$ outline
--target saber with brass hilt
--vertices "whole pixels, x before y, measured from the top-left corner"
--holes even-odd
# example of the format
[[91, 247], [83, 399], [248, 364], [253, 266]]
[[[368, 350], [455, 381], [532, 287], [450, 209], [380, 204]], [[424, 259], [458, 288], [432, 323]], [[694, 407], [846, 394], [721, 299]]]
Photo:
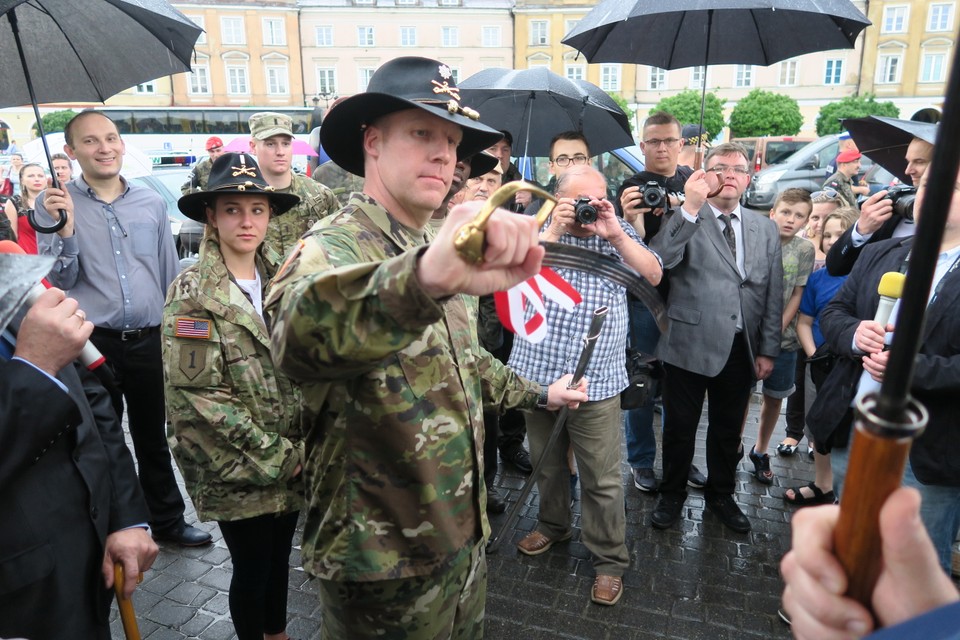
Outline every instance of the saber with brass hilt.
[[[504, 534], [513, 528], [519, 514], [520, 509], [524, 506], [541, 469], [558, 439], [569, 413], [569, 407], [565, 404], [557, 413], [553, 428], [541, 454], [534, 465], [509, 513], [496, 534], [492, 536], [486, 547], [487, 553], [495, 553], [504, 539]], [[580, 384], [590, 360], [609, 310], [608, 306], [603, 306], [595, 310], [587, 334], [583, 339], [583, 347], [570, 383], [567, 388], [576, 388]]]

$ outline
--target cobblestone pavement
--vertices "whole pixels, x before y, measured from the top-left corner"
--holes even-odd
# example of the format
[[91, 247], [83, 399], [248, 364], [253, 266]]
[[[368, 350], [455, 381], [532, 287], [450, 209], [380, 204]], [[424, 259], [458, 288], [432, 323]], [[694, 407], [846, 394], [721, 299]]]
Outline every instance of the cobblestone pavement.
[[[507, 640], [581, 639], [586, 640], [648, 640], [657, 638], [718, 640], [752, 638], [789, 639], [789, 629], [776, 617], [782, 588], [778, 565], [790, 542], [789, 511], [782, 499], [784, 489], [811, 481], [814, 467], [804, 454], [780, 459], [774, 454], [770, 456], [776, 477], [772, 486], [763, 486], [751, 476], [752, 466], [746, 459], [740, 465], [736, 498], [753, 525], [751, 533], [740, 535], [727, 530], [713, 514], [704, 514], [702, 491], [691, 490], [680, 525], [664, 532], [652, 529], [649, 520], [657, 498], [634, 488], [627, 465], [623, 465], [627, 522], [627, 540], [632, 563], [624, 578], [624, 595], [615, 607], [601, 607], [588, 601], [594, 574], [589, 554], [577, 528], [570, 543], [559, 544], [543, 555], [531, 558], [516, 552], [513, 544], [535, 526], [538, 498], [535, 487], [513, 533], [496, 554], [488, 556], [489, 576], [486, 615], [486, 637]], [[154, 640], [193, 638], [228, 640], [236, 637], [229, 617], [228, 596], [232, 562], [215, 523], [200, 523], [214, 538], [214, 544], [199, 548], [182, 548], [162, 542], [160, 555], [133, 597], [142, 637]], [[316, 586], [301, 569], [298, 545], [291, 556], [288, 635], [299, 640], [319, 639], [320, 611]], [[525, 477], [503, 464], [497, 483], [509, 501], [516, 499]], [[758, 405], [752, 403], [744, 438], [748, 451], [756, 435]], [[701, 423], [695, 463], [706, 472], [704, 441], [705, 423]], [[112, 622], [113, 639], [125, 638], [115, 609]], [[784, 434], [782, 417], [772, 441], [774, 447]], [[495, 532], [506, 516], [501, 514], [490, 521]], [[579, 501], [575, 507], [575, 527], [579, 526]], [[195, 518], [188, 502], [188, 523]], [[299, 545], [301, 526], [293, 543]]]

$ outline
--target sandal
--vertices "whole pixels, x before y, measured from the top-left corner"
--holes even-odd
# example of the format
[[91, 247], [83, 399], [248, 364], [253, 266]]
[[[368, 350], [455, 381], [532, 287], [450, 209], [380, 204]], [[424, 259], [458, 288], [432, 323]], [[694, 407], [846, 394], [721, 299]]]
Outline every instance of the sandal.
[[793, 491], [793, 499], [785, 492], [783, 497], [786, 503], [799, 507], [828, 504], [833, 504], [835, 501], [835, 496], [833, 490], [826, 492], [822, 491], [813, 481], [806, 485], [814, 494], [810, 497], [803, 496], [802, 487], [791, 488], [786, 491]]
[[795, 454], [799, 448], [799, 440], [794, 444], [788, 444], [784, 441], [779, 444], [776, 449], [779, 456], [791, 456]]
[[622, 578], [618, 577], [603, 575], [597, 575], [591, 591], [591, 601], [597, 604], [608, 606], [616, 605], [623, 593], [623, 587]]
[[752, 446], [749, 457], [755, 469], [753, 474], [758, 481], [764, 484], [770, 485], [773, 481], [774, 475], [770, 468], [769, 454], [760, 455], [755, 452], [755, 448]]

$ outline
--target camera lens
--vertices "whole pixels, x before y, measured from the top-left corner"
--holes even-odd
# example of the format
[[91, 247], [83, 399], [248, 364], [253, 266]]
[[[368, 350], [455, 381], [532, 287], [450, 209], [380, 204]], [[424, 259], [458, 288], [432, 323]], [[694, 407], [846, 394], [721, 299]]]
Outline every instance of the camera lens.
[[651, 209], [664, 208], [666, 194], [661, 186], [655, 181], [648, 181], [644, 186], [641, 193], [643, 202], [645, 207]]
[[574, 202], [575, 220], [582, 225], [590, 224], [596, 221], [598, 217], [598, 210], [590, 204], [589, 198], [583, 197]]

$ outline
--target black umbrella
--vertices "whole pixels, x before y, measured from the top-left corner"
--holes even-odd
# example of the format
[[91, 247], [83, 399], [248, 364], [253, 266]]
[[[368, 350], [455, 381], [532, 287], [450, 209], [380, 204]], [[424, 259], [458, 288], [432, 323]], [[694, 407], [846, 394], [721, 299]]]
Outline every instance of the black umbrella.
[[517, 148], [521, 148], [524, 156], [545, 156], [549, 154], [549, 142], [556, 134], [568, 131], [581, 131], [588, 141], [591, 152], [595, 154], [634, 144], [627, 115], [605, 92], [588, 82], [580, 80], [568, 80], [542, 66], [524, 70], [493, 68], [483, 70], [458, 83], [463, 102], [479, 112], [481, 121], [491, 127], [511, 132]]
[[871, 115], [866, 117], [845, 119], [841, 123], [850, 134], [860, 152], [895, 175], [907, 184], [911, 184], [911, 178], [906, 175], [907, 162], [905, 158], [907, 148], [914, 138], [919, 138], [931, 144], [935, 143], [937, 132], [936, 124]]
[[[75, 101], [102, 101], [124, 89], [163, 76], [189, 71], [194, 44], [202, 30], [164, 0], [0, 0], [0, 11], [7, 20], [0, 21], [0, 78], [4, 79], [0, 97], [0, 107], [32, 104], [40, 138], [45, 138], [37, 103]], [[51, 233], [67, 220], [63, 215], [54, 229], [37, 229]], [[44, 148], [49, 161], [49, 150], [44, 139]]]
[[[805, 53], [853, 47], [857, 36], [871, 22], [848, 0], [601, 0], [561, 42], [581, 51], [590, 63], [613, 62], [643, 64], [669, 69], [722, 64], [748, 64], [767, 65]], [[701, 128], [706, 88], [705, 74], [702, 74]]]

